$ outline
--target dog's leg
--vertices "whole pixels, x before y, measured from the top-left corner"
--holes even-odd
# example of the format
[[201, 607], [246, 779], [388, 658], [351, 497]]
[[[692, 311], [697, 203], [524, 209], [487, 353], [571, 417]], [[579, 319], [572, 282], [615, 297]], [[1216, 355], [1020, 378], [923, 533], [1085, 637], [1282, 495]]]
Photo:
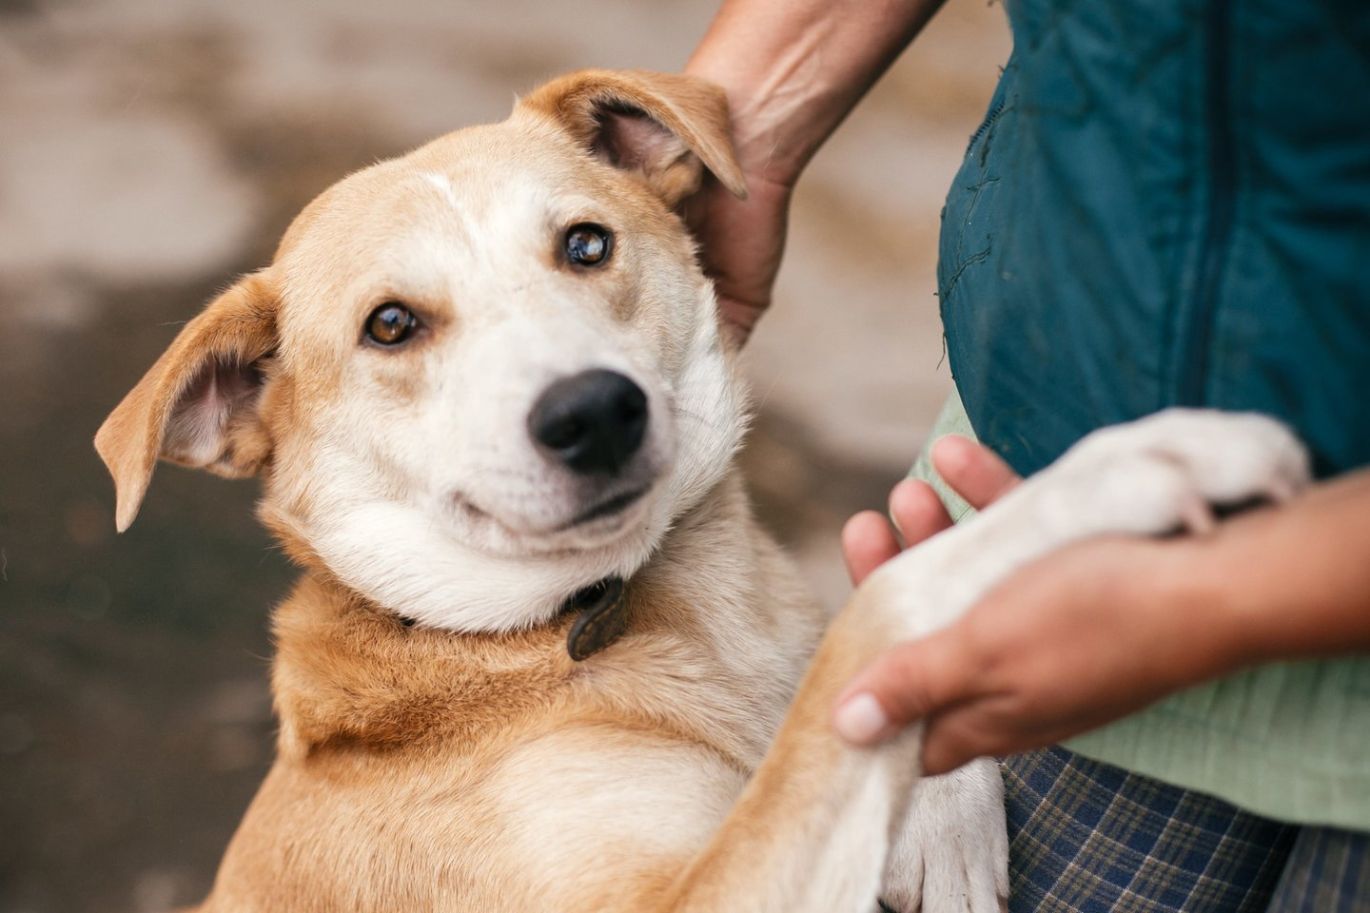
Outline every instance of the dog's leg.
[[1005, 825], [1003, 780], [997, 760], [982, 757], [944, 775], [919, 779], [914, 786], [912, 796], [892, 843], [879, 896], [887, 909], [903, 913], [918, 910], [995, 910], [1008, 892], [1008, 837]]
[[[873, 908], [890, 846], [916, 776], [921, 727], [915, 725], [877, 749], [845, 746], [830, 729], [832, 705], [847, 681], [886, 645], [944, 627], [1011, 571], [1073, 540], [1104, 533], [1158, 534], [1184, 525], [1200, 529], [1211, 521], [1207, 504], [1255, 498], [1286, 499], [1307, 481], [1307, 456], [1283, 426], [1257, 416], [1175, 411], [1091, 435], [1044, 472], [1022, 484], [972, 523], [950, 530], [877, 570], [858, 591], [828, 632], [772, 748], [711, 844], [676, 882], [664, 908], [674, 911], [825, 911], [867, 913]], [[1005, 884], [999, 871], [945, 872], [971, 856], [939, 853], [934, 846], [914, 845], [905, 850], [920, 859], [922, 907], [928, 913], [985, 910], [987, 878], [998, 910]], [[960, 810], [956, 801], [943, 801], [921, 812], [954, 818]], [[924, 840], [944, 839], [948, 828], [929, 827]]]
[[[1281, 501], [1307, 483], [1307, 459], [1301, 446], [1279, 425], [1258, 416], [1174, 410], [1138, 422], [1100, 431], [1082, 443], [963, 533], [922, 553], [922, 560], [890, 576], [898, 592], [889, 596], [915, 612], [914, 599], [924, 611], [916, 614], [916, 633], [925, 633], [950, 621], [1002, 576], [1051, 549], [1098, 532], [1154, 534], [1185, 526], [1199, 532], [1212, 523], [1209, 504], [1239, 502], [1256, 496]], [[892, 851], [882, 896], [895, 911], [994, 909], [985, 900], [991, 893], [1006, 894], [1007, 841], [1002, 816], [1002, 782], [996, 763], [982, 759], [943, 777], [920, 781]]]

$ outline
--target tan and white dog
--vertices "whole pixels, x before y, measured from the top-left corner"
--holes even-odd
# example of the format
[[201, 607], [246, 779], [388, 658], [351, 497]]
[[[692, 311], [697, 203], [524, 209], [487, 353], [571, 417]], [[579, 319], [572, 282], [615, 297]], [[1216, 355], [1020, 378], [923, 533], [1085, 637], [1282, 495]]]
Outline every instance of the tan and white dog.
[[1176, 526], [1197, 502], [1289, 493], [1305, 480], [1303, 451], [1278, 425], [1253, 417], [1176, 413], [1096, 435], [986, 513], [878, 570], [832, 624], [808, 601], [775, 544], [755, 523], [732, 460], [745, 426], [745, 394], [717, 325], [714, 294], [674, 207], [709, 173], [741, 195], [721, 93], [682, 76], [589, 70], [553, 81], [522, 100], [505, 123], [466, 129], [348, 177], [315, 200], [288, 230], [272, 265], [243, 279], [192, 321], [100, 429], [96, 442], [117, 483], [119, 529], [132, 523], [159, 457], [229, 476], [262, 475], [261, 516], [304, 570], [297, 588], [275, 613], [278, 758], [227, 851], [205, 911], [872, 911], [879, 895], [895, 910], [998, 911], [1006, 895], [1006, 838], [997, 768], [987, 761], [917, 784], [917, 727], [877, 750], [847, 748], [829, 729], [833, 701], [847, 679], [884, 646], [944, 624], [1012, 569], [1072, 539], [1108, 531], [1154, 533]]

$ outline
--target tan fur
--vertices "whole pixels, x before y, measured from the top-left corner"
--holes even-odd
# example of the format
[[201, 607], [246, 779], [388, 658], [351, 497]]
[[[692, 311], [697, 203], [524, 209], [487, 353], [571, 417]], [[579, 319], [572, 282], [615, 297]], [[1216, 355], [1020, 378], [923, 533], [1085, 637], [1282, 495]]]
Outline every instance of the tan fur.
[[732, 193], [745, 198], [747, 187], [728, 140], [726, 101], [716, 89], [686, 76], [635, 71], [586, 70], [547, 83], [523, 101], [526, 108], [542, 112], [563, 124], [579, 142], [591, 147], [605, 117], [613, 118], [612, 107], [622, 103], [645, 113], [647, 118], [629, 120], [653, 121], [663, 128], [661, 142], [653, 149], [654, 155], [631, 162], [654, 192], [672, 207], [698, 187], [701, 163]]
[[210, 458], [192, 459], [177, 443], [166, 439], [174, 408], [198, 373], [212, 369], [216, 363], [251, 365], [270, 351], [275, 342], [274, 299], [263, 278], [251, 275], [227, 291], [187, 325], [170, 347], [112, 413], [96, 434], [95, 445], [114, 477], [119, 498], [116, 520], [119, 531], [126, 530], [136, 516], [157, 458], [198, 466], [228, 477], [240, 477], [258, 472], [269, 448], [262, 442], [260, 425], [239, 415], [225, 436], [224, 446]]
[[[663, 555], [630, 583], [630, 634], [585, 665], [571, 662], [564, 647], [569, 618], [533, 631], [469, 636], [409, 627], [317, 575], [306, 578], [276, 613], [273, 687], [282, 724], [278, 759], [230, 847], [208, 909], [370, 910], [405, 909], [495, 910], [538, 904], [565, 910], [627, 909], [664, 893], [695, 848], [690, 842], [637, 832], [593, 813], [574, 814], [586, 781], [557, 784], [559, 764], [588, 764], [603, 798], [612, 802], [643, 765], [666, 764], [682, 793], [657, 793], [649, 818], [694, 817], [688, 836], [707, 836], [761, 756], [821, 619], [800, 601], [791, 570], [752, 521], [737, 480], [729, 480], [716, 500], [686, 520]], [[511, 763], [545, 778], [544, 790], [567, 805], [568, 824], [538, 838], [563, 851], [533, 855], [505, 843], [510, 825], [497, 822], [522, 802], [528, 783], [500, 775]], [[739, 637], [788, 640], [790, 666], [751, 676], [725, 653]], [[717, 566], [720, 552], [728, 552], [748, 582], [728, 581], [743, 601], [710, 631], [708, 619], [735, 595], [700, 585], [695, 567]]]
[[[506, 124], [465, 130], [347, 179], [312, 202], [287, 233], [272, 266], [236, 285], [190, 324], [99, 430], [97, 445], [119, 488], [118, 527], [133, 521], [158, 455], [229, 474], [262, 473], [266, 489], [260, 513], [305, 573], [276, 614], [273, 685], [280, 728], [277, 760], [230, 844], [204, 911], [663, 911], [869, 910], [916, 771], [910, 736], [877, 753], [843, 747], [827, 724], [833, 700], [846, 677], [909, 626], [867, 599], [852, 603], [832, 628], [781, 728], [783, 716], [824, 624], [777, 547], [755, 522], [730, 457], [743, 423], [739, 380], [717, 334], [710, 290], [672, 205], [697, 185], [704, 167], [738, 194], [745, 190], [730, 148], [722, 93], [681, 76], [590, 71], [557, 80], [528, 96]], [[637, 512], [587, 532], [493, 520], [447, 491], [446, 463], [503, 443], [503, 402], [524, 403], [523, 373], [572, 371], [583, 347], [641, 374], [654, 399], [654, 485]], [[622, 640], [581, 664], [570, 661], [556, 599], [609, 572], [628, 576], [629, 630]], [[622, 250], [603, 271], [575, 274], [555, 259], [556, 226], [580, 219], [606, 219], [624, 232]], [[427, 333], [404, 349], [382, 354], [360, 343], [359, 326], [378, 301], [403, 300], [421, 315]], [[485, 498], [543, 471], [514, 448], [453, 477]], [[545, 324], [555, 343], [520, 370], [503, 372], [524, 346], [486, 351], [478, 346], [516, 330], [533, 346]], [[551, 475], [526, 510], [581, 496]], [[488, 428], [442, 423], [472, 420], [492, 399]], [[193, 386], [217, 369], [232, 389]], [[442, 492], [437, 508], [416, 500], [426, 487]], [[494, 594], [462, 606], [468, 588]]]

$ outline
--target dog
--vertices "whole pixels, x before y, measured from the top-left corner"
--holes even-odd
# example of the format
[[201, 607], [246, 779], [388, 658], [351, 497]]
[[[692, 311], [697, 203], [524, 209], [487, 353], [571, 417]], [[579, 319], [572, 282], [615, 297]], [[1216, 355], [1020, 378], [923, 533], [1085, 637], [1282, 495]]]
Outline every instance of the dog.
[[1196, 503], [1287, 496], [1307, 480], [1306, 456], [1284, 428], [1260, 417], [1178, 412], [1095, 434], [977, 518], [884, 565], [832, 620], [807, 597], [781, 551], [753, 518], [734, 460], [748, 415], [733, 346], [721, 337], [714, 295], [676, 208], [707, 176], [743, 196], [723, 93], [684, 75], [587, 70], [554, 80], [521, 99], [505, 123], [467, 128], [345, 178], [313, 201], [289, 227], [270, 266], [243, 278], [192, 320], [100, 428], [95, 442], [116, 483], [118, 529], [134, 521], [158, 459], [264, 482], [259, 514], [303, 573], [274, 616], [277, 759], [227, 849], [204, 911], [855, 911], [998, 911], [1007, 897], [1007, 843], [998, 767], [984, 759], [943, 777], [918, 779], [918, 725], [876, 749], [848, 747], [830, 731], [832, 705], [847, 680], [884, 647], [944, 625], [1015, 568], [1069, 541], [1102, 532], [1158, 534], [1194, 517]]

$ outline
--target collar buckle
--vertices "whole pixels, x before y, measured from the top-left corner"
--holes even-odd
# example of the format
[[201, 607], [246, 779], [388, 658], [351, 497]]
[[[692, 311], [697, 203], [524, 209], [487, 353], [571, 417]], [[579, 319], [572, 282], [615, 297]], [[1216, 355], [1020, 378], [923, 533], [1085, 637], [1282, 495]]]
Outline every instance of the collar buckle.
[[571, 660], [580, 662], [601, 651], [621, 637], [627, 628], [627, 601], [625, 597], [623, 578], [616, 576], [610, 576], [578, 591], [566, 600], [562, 612], [576, 612], [577, 616], [568, 633], [567, 650]]

